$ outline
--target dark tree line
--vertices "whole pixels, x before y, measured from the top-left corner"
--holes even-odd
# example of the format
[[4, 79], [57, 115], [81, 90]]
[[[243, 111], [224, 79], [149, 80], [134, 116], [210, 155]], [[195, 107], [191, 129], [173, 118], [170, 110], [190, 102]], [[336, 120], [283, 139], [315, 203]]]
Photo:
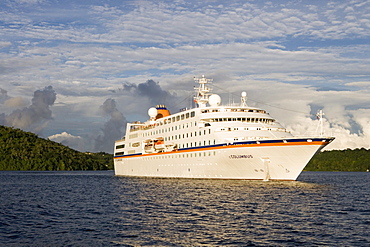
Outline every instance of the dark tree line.
[[305, 169], [305, 170], [310, 171], [356, 171], [361, 172], [366, 171], [370, 169], [370, 151], [364, 148], [357, 149], [351, 150], [352, 149], [340, 150], [334, 150], [321, 152], [314, 156]]
[[[104, 152], [96, 153], [82, 153], [58, 143], [41, 138], [32, 133], [0, 125], [0, 170], [37, 170], [41, 171], [60, 170], [102, 170], [113, 169], [113, 155]], [[307, 171], [365, 171], [370, 169], [370, 150], [363, 149], [353, 149], [325, 151], [314, 156], [305, 169]]]
[[104, 170], [113, 169], [113, 155], [106, 153], [85, 153], [79, 152], [63, 145], [52, 141], [41, 138], [34, 134], [29, 132], [25, 132], [21, 130], [3, 126], [0, 126], [0, 170], [37, 170], [41, 171], [62, 170]]

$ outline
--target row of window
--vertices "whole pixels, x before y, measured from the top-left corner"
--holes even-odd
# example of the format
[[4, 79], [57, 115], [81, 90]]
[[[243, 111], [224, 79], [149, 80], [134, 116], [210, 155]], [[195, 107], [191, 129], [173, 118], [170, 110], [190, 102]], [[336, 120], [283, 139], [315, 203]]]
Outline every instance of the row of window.
[[[167, 128], [164, 128], [155, 130], [148, 132], [144, 132], [143, 135], [144, 137], [151, 136], [152, 136], [169, 132], [187, 128], [195, 126], [194, 127], [198, 126], [196, 122], [188, 122], [190, 123], [183, 124], [178, 125]], [[130, 134], [130, 138], [131, 140], [131, 136]]]
[[216, 144], [216, 142], [217, 141], [213, 140], [213, 144], [211, 140], [206, 141], [206, 140], [203, 141], [196, 142], [192, 142], [181, 144], [179, 144], [179, 148], [188, 148], [200, 146], [204, 146], [209, 145]]
[[190, 118], [195, 117], [195, 111], [191, 111], [193, 112], [188, 112], [183, 114], [179, 114], [179, 115], [167, 118], [160, 119], [156, 125], [142, 126], [131, 126], [131, 130], [130, 131], [144, 130], [153, 128], [156, 126], [161, 126], [179, 121]]
[[[256, 123], [271, 124], [275, 122], [275, 120], [273, 119], [259, 118], [214, 118], [212, 119], [208, 119], [208, 121], [213, 122], [222, 122], [237, 121], [251, 123]], [[156, 135], [178, 130], [187, 128], [195, 126], [197, 126], [197, 122], [189, 122], [191, 123], [182, 124], [174, 126], [167, 128], [159, 129], [148, 132], [143, 133], [144, 137]], [[132, 134], [131, 136], [130, 134], [130, 139], [138, 137], [138, 134]], [[206, 123], [207, 127], [208, 126], [210, 124]]]
[[[135, 125], [131, 126], [131, 131], [144, 130], [151, 129], [157, 126], [161, 126], [179, 121], [190, 118], [195, 117], [195, 111], [191, 111], [193, 112], [189, 112], [175, 116], [170, 117], [159, 120], [157, 124], [155, 125], [151, 125], [145, 126]], [[209, 120], [213, 122], [234, 121], [238, 121], [255, 123], [259, 122], [266, 123], [271, 123], [275, 121], [271, 119], [249, 118], [214, 118], [216, 119], [211, 119]], [[202, 113], [216, 112], [220, 112], [221, 110], [225, 112], [248, 112], [263, 113], [267, 113], [263, 110], [253, 109], [242, 109], [237, 108], [233, 109], [210, 109], [202, 110]], [[179, 125], [179, 128], [181, 128], [181, 125]]]
[[[216, 144], [216, 140], [210, 141], [212, 140], [205, 140], [203, 141], [194, 142], [182, 143], [184, 144], [179, 144], [179, 148], [188, 148], [201, 146], [212, 145]], [[115, 156], [124, 155], [124, 152], [118, 152], [114, 154], [117, 155]], [[135, 144], [138, 144], [134, 146], [136, 146], [140, 144], [139, 142], [135, 143], [132, 146]], [[118, 149], [117, 147], [116, 149]]]
[[262, 113], [266, 114], [266, 111], [257, 109], [245, 109], [235, 108], [227, 109], [229, 108], [224, 109], [220, 108], [222, 109], [206, 109], [201, 111], [202, 113], [206, 113], [223, 112], [247, 112]]
[[170, 124], [169, 123], [182, 120], [187, 119], [190, 117], [194, 117], [195, 116], [195, 112], [193, 110], [192, 112], [188, 112], [184, 114], [179, 115], [164, 119], [158, 123], [161, 125], [166, 124]]
[[271, 124], [275, 122], [275, 120], [274, 119], [258, 118], [211, 118], [213, 119], [208, 119], [208, 121], [213, 122], [222, 122], [237, 121], [251, 123], [258, 123]]
[[211, 129], [206, 130], [205, 128], [205, 130], [201, 131], [203, 130], [192, 132], [190, 132], [182, 134], [166, 137], [165, 136], [165, 141], [177, 140], [187, 138], [196, 137], [197, 135], [201, 136], [204, 135], [211, 134]]
[[[216, 140], [210, 141], [212, 140], [205, 140], [201, 141], [191, 142], [179, 144], [179, 148], [188, 148], [200, 146], [204, 146], [209, 145], [216, 144]], [[177, 140], [177, 136], [171, 136], [173, 137], [165, 138], [165, 141], [168, 141]], [[137, 147], [141, 144], [138, 142], [131, 144], [132, 147]], [[181, 139], [181, 135], [179, 135], [178, 138]], [[184, 136], [183, 138], [185, 138]]]
[[205, 152], [197, 152], [187, 153], [172, 155], [158, 155], [146, 157], [143, 157], [143, 160], [149, 160], [166, 159], [183, 158], [201, 157], [214, 156], [216, 155], [216, 151], [207, 151]]
[[252, 130], [265, 130], [272, 131], [272, 130], [279, 131], [284, 130], [286, 129], [278, 128], [269, 128], [253, 127], [236, 127], [230, 128], [231, 127], [227, 128], [220, 128], [215, 130], [216, 132], [219, 131], [241, 131], [245, 130], [243, 131]]

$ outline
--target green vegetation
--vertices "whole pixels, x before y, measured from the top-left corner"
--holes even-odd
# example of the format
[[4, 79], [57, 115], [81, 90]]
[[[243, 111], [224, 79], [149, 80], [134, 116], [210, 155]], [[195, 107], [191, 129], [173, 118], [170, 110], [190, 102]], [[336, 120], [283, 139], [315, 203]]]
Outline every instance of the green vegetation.
[[306, 171], [362, 171], [360, 172], [367, 171], [370, 167], [370, 150], [362, 148], [358, 149], [350, 150], [352, 149], [341, 150], [337, 150], [325, 151], [317, 154], [313, 158], [305, 168]]
[[[54, 170], [104, 170], [113, 169], [113, 155], [104, 152], [96, 153], [82, 153], [55, 142], [41, 138], [32, 133], [0, 125], [0, 170], [32, 170], [47, 171]], [[353, 149], [325, 151], [314, 156], [305, 169], [307, 171], [365, 171], [370, 168], [370, 150], [363, 149]]]
[[113, 169], [113, 155], [106, 153], [82, 153], [55, 142], [41, 138], [34, 134], [29, 132], [25, 132], [21, 130], [3, 126], [0, 125], [0, 170], [36, 170], [40, 171], [63, 170], [104, 170]]

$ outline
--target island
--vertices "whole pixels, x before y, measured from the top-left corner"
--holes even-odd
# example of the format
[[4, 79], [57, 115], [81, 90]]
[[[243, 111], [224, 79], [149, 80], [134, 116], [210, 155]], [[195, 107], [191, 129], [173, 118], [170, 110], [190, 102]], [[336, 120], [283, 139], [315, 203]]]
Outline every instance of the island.
[[113, 155], [105, 152], [94, 153], [77, 151], [59, 143], [46, 139], [38, 137], [36, 134], [13, 128], [0, 125], [0, 170], [13, 170], [36, 171], [49, 171], [66, 170], [70, 171], [75, 170], [113, 170]]
[[[113, 155], [108, 153], [102, 152], [95, 153], [78, 151], [56, 142], [42, 138], [33, 133], [13, 128], [0, 125], [0, 170], [46, 171], [54, 171], [63, 170], [67, 171], [80, 170], [113, 170]], [[332, 150], [320, 152], [313, 157], [304, 170], [305, 171], [341, 171], [364, 172], [370, 170], [370, 150], [363, 148], [359, 149]]]

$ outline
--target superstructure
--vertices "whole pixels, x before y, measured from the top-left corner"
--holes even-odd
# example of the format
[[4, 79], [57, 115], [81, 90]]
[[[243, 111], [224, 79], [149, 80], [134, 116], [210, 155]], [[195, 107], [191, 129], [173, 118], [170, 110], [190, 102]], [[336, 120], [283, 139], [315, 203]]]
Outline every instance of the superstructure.
[[191, 109], [187, 109], [171, 115], [164, 105], [158, 105], [148, 110], [149, 120], [143, 123], [139, 122], [127, 123], [125, 138], [115, 141], [114, 158], [115, 175], [134, 176], [194, 178], [229, 179], [284, 180], [296, 180], [313, 155], [335, 139], [324, 135], [305, 137], [295, 137], [263, 109], [247, 106], [247, 93], [242, 92], [240, 105], [221, 105], [221, 99], [219, 95], [210, 93], [209, 83], [212, 81], [203, 76], [194, 80], [200, 85], [196, 89], [196, 95], [194, 100], [198, 107]]

